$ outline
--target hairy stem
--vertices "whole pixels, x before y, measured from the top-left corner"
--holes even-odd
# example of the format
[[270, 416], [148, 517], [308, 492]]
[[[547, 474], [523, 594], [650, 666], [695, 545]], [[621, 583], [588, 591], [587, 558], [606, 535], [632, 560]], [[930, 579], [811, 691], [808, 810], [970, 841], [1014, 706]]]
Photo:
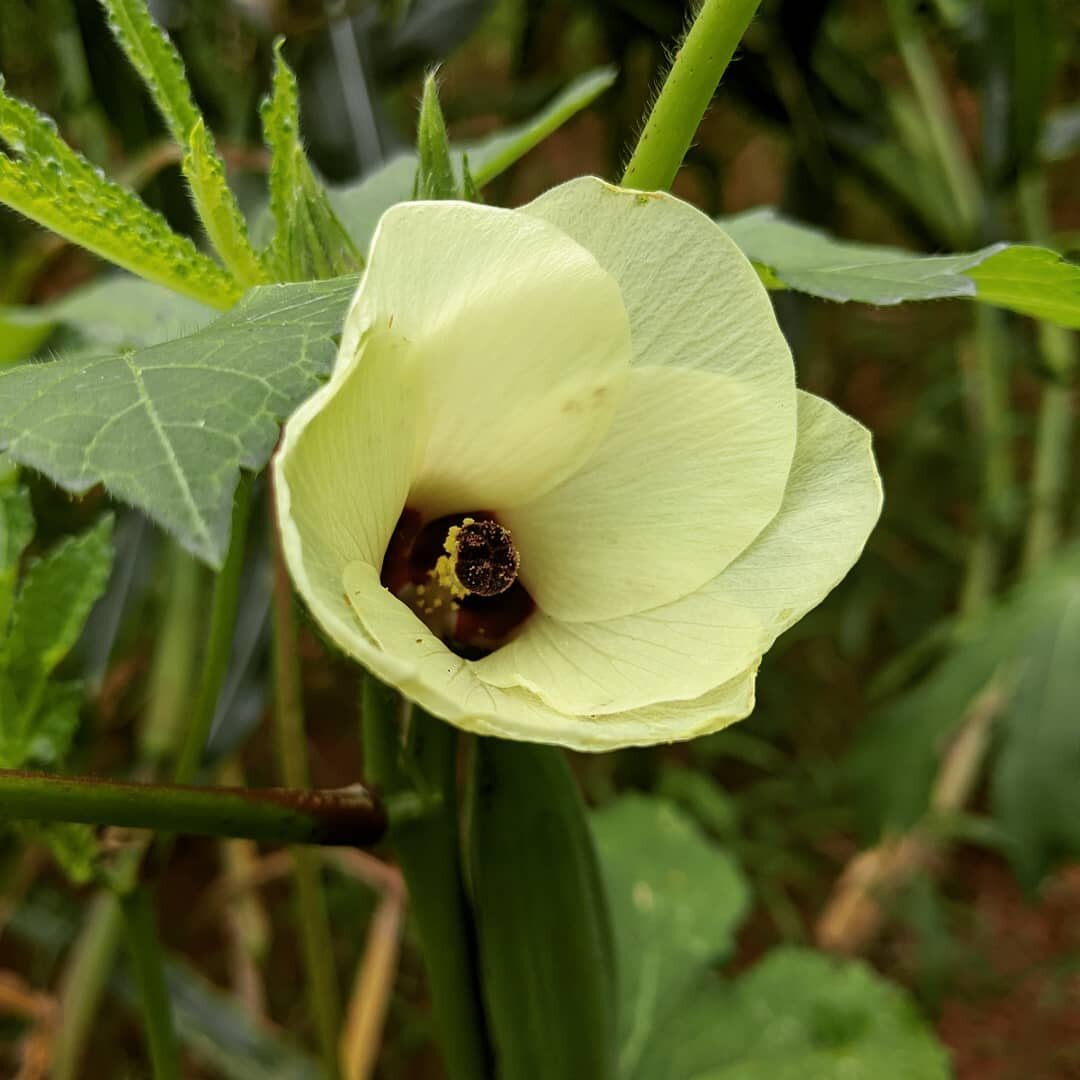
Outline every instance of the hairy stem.
[[0, 819], [77, 822], [100, 826], [120, 826], [207, 836], [247, 838], [264, 842], [364, 846], [379, 841], [387, 825], [385, 809], [367, 790], [358, 785], [332, 790], [252, 789], [155, 784], [0, 770]]
[[[188, 691], [194, 680], [201, 627], [198, 615], [201, 572], [193, 559], [174, 544], [167, 551], [168, 594], [156, 640], [149, 682], [149, 704], [141, 719], [137, 741], [137, 762], [132, 774], [138, 779], [152, 779], [159, 775], [165, 760], [171, 756], [181, 736]], [[53, 1080], [74, 1080], [80, 1070], [86, 1042], [120, 942], [123, 926], [118, 900], [110, 890], [101, 890], [94, 899], [90, 911], [67, 960], [60, 991], [60, 1018], [54, 1050]]]
[[762, 0], [705, 0], [675, 55], [673, 64], [661, 89], [621, 181], [623, 186], [643, 190], [666, 190], [671, 186], [723, 74]]
[[[334, 951], [328, 913], [320, 875], [320, 864], [314, 852], [295, 850], [294, 857], [296, 916], [304, 958], [309, 1013], [316, 1026], [324, 1073], [329, 1080], [339, 1076], [338, 1039], [341, 1020], [341, 1004], [334, 966]], [[273, 600], [275, 711], [277, 752], [280, 773], [287, 784], [301, 789], [310, 786], [299, 668], [296, 617], [292, 591], [275, 527], [273, 540], [275, 553]]]

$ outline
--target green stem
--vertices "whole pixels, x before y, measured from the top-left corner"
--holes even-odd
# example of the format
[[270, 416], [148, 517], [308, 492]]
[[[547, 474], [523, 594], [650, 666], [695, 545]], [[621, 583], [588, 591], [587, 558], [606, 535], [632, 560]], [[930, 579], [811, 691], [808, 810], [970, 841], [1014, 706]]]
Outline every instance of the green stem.
[[1058, 546], [1062, 532], [1062, 505], [1067, 486], [1073, 426], [1072, 403], [1072, 387], [1051, 381], [1043, 388], [1037, 423], [1030, 500], [1030, 507], [1022, 559], [1023, 573], [1030, 573]]
[[[321, 883], [321, 864], [312, 851], [296, 850], [294, 854], [293, 870], [296, 892], [296, 917], [299, 927], [307, 979], [308, 1007], [317, 1032], [324, 1073], [328, 1080], [339, 1076], [338, 1041], [341, 1022], [341, 1002], [333, 960], [335, 953], [326, 902]], [[275, 527], [273, 541], [275, 557], [273, 597], [275, 710], [277, 753], [279, 768], [285, 783], [295, 788], [308, 788], [310, 783], [300, 678], [296, 617], [293, 595]]]
[[215, 580], [211, 610], [209, 632], [200, 685], [190, 725], [186, 733], [173, 778], [178, 785], [191, 782], [196, 776], [209, 734], [221, 687], [225, 677], [230, 657], [238, 603], [241, 573], [243, 568], [253, 475], [244, 472], [235, 495], [231, 525], [230, 543], [225, 563]]
[[970, 244], [977, 231], [981, 204], [980, 187], [976, 173], [953, 114], [946, 89], [928, 48], [912, 0], [887, 0], [887, 8], [895, 39], [916, 96], [953, 201], [959, 221], [953, 240], [963, 246]]
[[157, 932], [152, 894], [147, 886], [140, 886], [127, 893], [121, 900], [130, 958], [141, 1003], [154, 1080], [181, 1080], [179, 1050], [165, 977], [163, 956]]
[[99, 826], [117, 826], [207, 836], [245, 838], [271, 843], [295, 843], [362, 847], [376, 843], [386, 830], [387, 814], [381, 804], [360, 784], [340, 789], [312, 790], [228, 788], [156, 784], [0, 770], [0, 820], [67, 821]]
[[50, 0], [42, 5], [47, 19], [45, 30], [46, 40], [51, 40], [55, 61], [54, 71], [61, 90], [61, 99], [65, 104], [65, 132], [75, 136], [75, 142], [90, 161], [102, 165], [106, 163], [109, 149], [109, 129], [107, 119], [97, 101], [90, 74], [85, 45], [79, 27], [74, 0]]
[[974, 369], [972, 373], [975, 425], [979, 440], [982, 469], [982, 500], [977, 531], [970, 552], [960, 603], [961, 614], [970, 615], [980, 610], [992, 597], [998, 582], [1002, 559], [1002, 538], [1011, 525], [1015, 492], [1011, 456], [1009, 450], [1009, 424], [1008, 382], [1005, 369], [1007, 345], [1001, 312], [978, 304], [975, 313]]
[[94, 897], [89, 915], [69, 956], [61, 984], [59, 1003], [59, 1019], [53, 1051], [52, 1080], [76, 1080], [84, 1063], [84, 1050], [100, 1000], [112, 969], [123, 926], [119, 901], [111, 891], [102, 890]]
[[[1068, 471], [1073, 433], [1071, 378], [1077, 362], [1073, 335], [1063, 328], [1041, 320], [1037, 327], [1043, 365], [1050, 374], [1042, 392], [1036, 431], [1031, 487], [1031, 499], [1022, 560], [1023, 571], [1028, 574], [1058, 545], [1062, 528], [1063, 502], [1068, 482]], [[1052, 231], [1044, 173], [1037, 169], [1021, 179], [1018, 189], [1018, 202], [1027, 239], [1037, 243], [1050, 244]]]
[[622, 186], [642, 190], [666, 190], [671, 186], [723, 74], [762, 0], [705, 0], [677, 52], [621, 181]]
[[483, 1080], [492, 1073], [482, 1011], [473, 927], [461, 873], [456, 791], [456, 736], [453, 729], [417, 709], [411, 709], [408, 771], [403, 763], [400, 725], [402, 704], [396, 693], [368, 675], [363, 685], [362, 712], [365, 772], [386, 794], [409, 789], [412, 772], [425, 788], [424, 794], [441, 797], [427, 816], [394, 826], [390, 839], [408, 887], [413, 918], [420, 938], [448, 1080]]
[[[1009, 442], [1008, 383], [1004, 353], [1003, 326], [1000, 313], [978, 304], [975, 314], [975, 349], [971, 380], [975, 431], [980, 445], [983, 475], [979, 522], [969, 553], [959, 604], [963, 616], [979, 611], [993, 595], [999, 579], [1002, 560], [1002, 539], [1011, 524], [1015, 492]], [[978, 178], [952, 110], [946, 88], [928, 48], [912, 0], [887, 0], [887, 8], [897, 45], [911, 81], [940, 166], [952, 198], [957, 219], [949, 238], [956, 247], [968, 247], [977, 241], [984, 202]]]
[[141, 774], [155, 775], [177, 745], [187, 716], [190, 689], [193, 684], [202, 632], [202, 569], [194, 558], [177, 545], [169, 544], [166, 553], [169, 589], [148, 683], [148, 703], [138, 733], [138, 754]]
[[[199, 614], [202, 572], [193, 559], [174, 544], [167, 553], [168, 595], [156, 641], [149, 683], [149, 703], [140, 723], [138, 737], [138, 760], [133, 773], [138, 779], [154, 779], [178, 743], [186, 708], [188, 688], [192, 685], [201, 633]], [[62, 980], [60, 996], [60, 1014], [53, 1060], [53, 1080], [74, 1080], [81, 1069], [86, 1041], [121, 939], [122, 921], [118, 902], [112, 890], [103, 890], [94, 898], [91, 911], [69, 955]], [[137, 871], [138, 855], [133, 858], [133, 875]]]

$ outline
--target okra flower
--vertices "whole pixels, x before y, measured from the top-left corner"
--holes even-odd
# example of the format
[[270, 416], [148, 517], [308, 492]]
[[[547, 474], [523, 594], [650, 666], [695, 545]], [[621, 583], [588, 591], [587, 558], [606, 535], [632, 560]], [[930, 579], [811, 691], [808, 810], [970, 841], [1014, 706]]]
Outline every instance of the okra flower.
[[823, 400], [796, 389], [791, 356], [754, 269], [720, 228], [697, 210], [671, 196], [624, 191], [594, 179], [580, 178], [514, 211], [453, 202], [400, 204], [384, 214], [346, 323], [333, 377], [288, 420], [274, 473], [284, 551], [296, 586], [325, 632], [346, 652], [429, 711], [468, 731], [592, 750], [684, 739], [718, 729], [752, 711], [759, 660], [779, 634], [824, 598], [855, 562], [880, 511], [880, 487], [866, 430]]

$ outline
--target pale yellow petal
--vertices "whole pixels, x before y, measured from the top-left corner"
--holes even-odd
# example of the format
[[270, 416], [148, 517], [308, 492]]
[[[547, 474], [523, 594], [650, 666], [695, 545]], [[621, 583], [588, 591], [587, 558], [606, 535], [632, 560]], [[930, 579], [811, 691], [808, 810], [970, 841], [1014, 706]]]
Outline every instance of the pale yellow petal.
[[368, 336], [351, 364], [298, 409], [285, 426], [280, 449], [274, 460], [273, 475], [284, 554], [297, 589], [323, 625], [339, 618], [351, 621], [340, 586], [342, 568], [351, 561], [363, 560], [379, 568], [391, 534], [403, 508], [416, 463], [418, 439], [415, 416], [415, 389], [402, 374], [400, 357], [404, 344], [390, 336]]
[[578, 472], [537, 500], [502, 510], [502, 522], [511, 530], [521, 556], [521, 577], [543, 612], [561, 620], [579, 622], [615, 618], [673, 601], [701, 587], [739, 555], [772, 519], [780, 506], [794, 450], [796, 397], [772, 394], [755, 382], [721, 374], [672, 367], [634, 367], [616, 418], [604, 441]]
[[345, 324], [340, 364], [346, 364], [367, 327], [391, 330], [408, 342], [407, 365], [415, 372], [418, 389], [418, 425], [424, 436], [409, 502], [431, 517], [458, 510], [492, 509], [544, 493], [578, 468], [603, 438], [617, 407], [631, 354], [629, 326], [619, 287], [587, 251], [551, 224], [511, 211], [456, 202], [416, 203], [397, 205], [382, 217], [366, 272]]
[[693, 701], [671, 702], [604, 716], [559, 713], [527, 690], [494, 688], [477, 679], [472, 663], [455, 655], [404, 605], [383, 588], [369, 566], [360, 562], [347, 566], [341, 583], [357, 618], [351, 628], [339, 618], [322, 625], [339, 646], [383, 680], [392, 684], [426, 710], [465, 730], [519, 740], [556, 744], [583, 751], [599, 751], [687, 739], [722, 727], [749, 714], [753, 707], [756, 665]]
[[619, 284], [630, 319], [635, 364], [689, 367], [723, 373], [747, 382], [772, 387], [779, 396], [790, 395], [794, 386], [791, 356], [775, 318], [769, 296], [749, 261], [718, 225], [696, 208], [665, 193], [642, 193], [619, 188], [592, 177], [582, 177], [552, 189], [522, 208], [523, 212], [551, 223], [585, 247]]
[[822, 399], [800, 392], [798, 443], [782, 505], [771, 523], [745, 553], [700, 590], [672, 604], [622, 618], [589, 624], [565, 623], [538, 613], [517, 639], [473, 665], [478, 676], [495, 687], [529, 689], [554, 708], [571, 713], [615, 713], [661, 701], [693, 699], [751, 666], [782, 632], [823, 599], [855, 563], [880, 513], [881, 490], [866, 429]]

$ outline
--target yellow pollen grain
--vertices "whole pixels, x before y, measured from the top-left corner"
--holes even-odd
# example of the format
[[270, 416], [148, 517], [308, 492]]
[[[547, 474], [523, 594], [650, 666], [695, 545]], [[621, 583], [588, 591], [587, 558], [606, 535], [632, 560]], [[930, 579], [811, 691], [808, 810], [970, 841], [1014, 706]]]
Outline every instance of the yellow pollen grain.
[[[446, 553], [439, 557], [431, 574], [435, 581], [449, 591], [453, 598], [461, 599], [469, 595], [470, 591], [459, 580], [456, 571], [458, 555], [458, 537], [463, 527], [474, 524], [475, 518], [465, 517], [460, 527], [456, 525], [449, 528], [443, 546]], [[435, 606], [441, 606], [441, 600], [435, 600]]]

